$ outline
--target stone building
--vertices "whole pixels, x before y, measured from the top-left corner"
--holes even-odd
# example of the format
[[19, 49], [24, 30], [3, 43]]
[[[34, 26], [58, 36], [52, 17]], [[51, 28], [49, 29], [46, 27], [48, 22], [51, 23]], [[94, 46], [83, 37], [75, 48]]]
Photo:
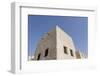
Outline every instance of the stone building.
[[75, 50], [75, 46], [73, 41], [71, 37], [59, 27], [57, 25], [56, 27], [46, 34], [45, 34], [38, 44], [34, 55], [34, 60], [51, 60], [66, 59], [72, 59], [81, 58], [80, 52], [78, 52]]

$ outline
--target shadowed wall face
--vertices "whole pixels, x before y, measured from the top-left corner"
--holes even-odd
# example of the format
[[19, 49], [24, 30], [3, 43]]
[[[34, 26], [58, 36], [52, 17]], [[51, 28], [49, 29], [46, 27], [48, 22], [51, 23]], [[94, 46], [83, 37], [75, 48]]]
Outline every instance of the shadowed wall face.
[[[56, 45], [56, 30], [53, 30], [44, 35], [38, 43], [37, 48], [34, 55], [35, 56], [34, 60], [55, 60], [56, 58], [56, 51], [57, 53]], [[40, 54], [41, 54], [41, 55], [40, 56]]]
[[76, 58], [79, 59], [81, 58], [79, 51], [76, 51]]

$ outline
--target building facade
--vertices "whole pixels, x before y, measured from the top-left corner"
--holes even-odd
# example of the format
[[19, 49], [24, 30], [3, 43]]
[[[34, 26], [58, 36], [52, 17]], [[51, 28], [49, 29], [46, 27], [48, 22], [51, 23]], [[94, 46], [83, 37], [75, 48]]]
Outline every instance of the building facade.
[[52, 60], [67, 59], [74, 59], [79, 58], [77, 59], [81, 58], [80, 52], [78, 52], [75, 50], [75, 46], [73, 41], [71, 37], [59, 27], [57, 26], [49, 32], [43, 36], [43, 39], [42, 37], [38, 44], [34, 55], [34, 60]]

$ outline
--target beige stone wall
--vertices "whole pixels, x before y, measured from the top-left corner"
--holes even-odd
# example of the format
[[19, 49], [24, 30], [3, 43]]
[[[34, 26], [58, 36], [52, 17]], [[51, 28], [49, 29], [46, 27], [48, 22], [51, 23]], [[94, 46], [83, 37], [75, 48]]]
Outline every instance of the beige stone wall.
[[[35, 56], [34, 60], [37, 60], [38, 54], [41, 53], [40, 60], [51, 60], [56, 59], [56, 51], [57, 53], [56, 48], [56, 30], [55, 29], [51, 30], [48, 34], [47, 32], [39, 42], [37, 46], [36, 51], [34, 55]], [[46, 57], [44, 57], [45, 53], [45, 51], [48, 47], [49, 51], [48, 49], [48, 56]]]
[[[75, 48], [72, 38], [60, 28], [58, 26], [56, 30], [57, 32], [57, 59], [72, 59], [76, 58], [75, 52]], [[68, 54], [65, 54], [64, 51], [64, 46], [68, 47], [67, 48], [67, 50]], [[73, 55], [75, 56], [71, 56], [70, 51], [71, 48], [73, 52]]]
[[77, 59], [81, 59], [81, 56], [79, 51], [76, 51], [76, 57]]

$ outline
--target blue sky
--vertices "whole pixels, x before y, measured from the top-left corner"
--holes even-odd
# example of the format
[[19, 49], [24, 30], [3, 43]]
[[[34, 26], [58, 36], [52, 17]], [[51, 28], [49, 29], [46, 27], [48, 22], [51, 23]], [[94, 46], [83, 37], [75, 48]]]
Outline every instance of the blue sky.
[[45, 16], [41, 15], [28, 15], [28, 55], [31, 55], [29, 56], [33, 55], [37, 46], [38, 41], [42, 38], [44, 34], [48, 32], [52, 29], [55, 28], [56, 24], [57, 25], [67, 33], [71, 36], [74, 42], [76, 49], [78, 49], [82, 52], [86, 54], [88, 54], [88, 17], [83, 17], [67, 16], [47, 16], [43, 15]]

